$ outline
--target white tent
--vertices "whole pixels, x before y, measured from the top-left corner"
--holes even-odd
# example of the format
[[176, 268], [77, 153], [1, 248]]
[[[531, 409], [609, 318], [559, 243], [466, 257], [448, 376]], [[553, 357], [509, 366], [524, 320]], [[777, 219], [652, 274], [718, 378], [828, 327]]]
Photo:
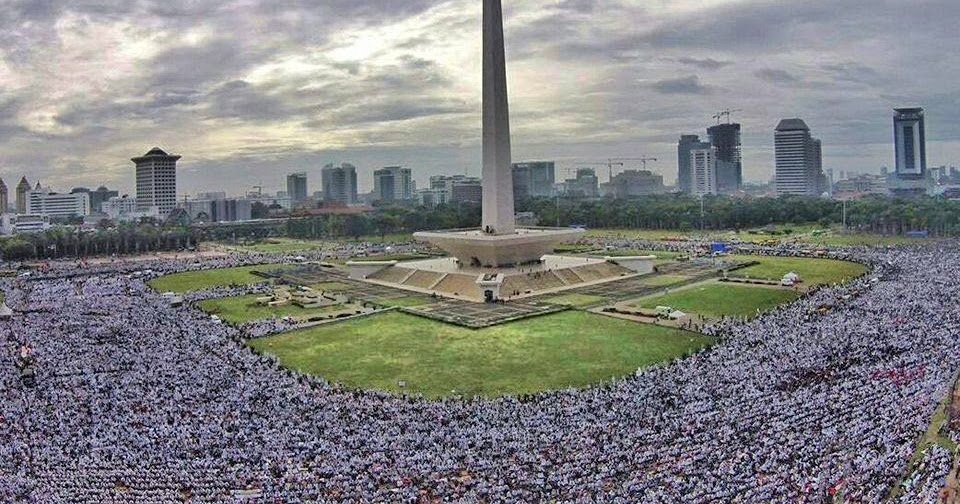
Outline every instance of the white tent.
[[0, 320], [9, 320], [14, 314], [13, 310], [8, 307], [4, 301], [0, 306]]

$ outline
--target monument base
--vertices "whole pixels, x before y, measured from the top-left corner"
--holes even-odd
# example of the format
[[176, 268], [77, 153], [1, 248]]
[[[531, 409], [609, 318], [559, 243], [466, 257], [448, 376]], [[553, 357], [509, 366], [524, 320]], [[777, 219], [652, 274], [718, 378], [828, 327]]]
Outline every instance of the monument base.
[[[366, 282], [426, 294], [475, 302], [513, 300], [573, 289], [644, 274], [614, 261], [592, 257], [576, 257], [552, 255], [544, 255], [539, 262], [513, 267], [489, 268], [463, 266], [456, 258], [448, 257], [409, 261], [392, 264], [385, 262], [379, 264], [379, 270], [372, 272], [363, 263], [350, 263], [352, 278]], [[652, 271], [653, 258], [648, 259]], [[358, 267], [355, 276], [353, 270], [354, 264]]]
[[580, 229], [566, 228], [531, 228], [520, 228], [511, 234], [501, 235], [489, 234], [477, 229], [420, 232], [413, 234], [416, 239], [426, 241], [442, 249], [452, 256], [458, 258], [464, 267], [506, 267], [536, 263], [545, 255], [549, 254], [561, 243], [577, 239], [584, 231]]

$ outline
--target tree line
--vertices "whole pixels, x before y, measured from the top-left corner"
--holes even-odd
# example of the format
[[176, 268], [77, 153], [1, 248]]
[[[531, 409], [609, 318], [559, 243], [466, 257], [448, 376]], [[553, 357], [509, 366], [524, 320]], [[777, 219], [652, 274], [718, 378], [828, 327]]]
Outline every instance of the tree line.
[[[535, 198], [517, 201], [517, 212], [533, 212], [544, 226], [584, 226], [590, 228], [678, 230], [741, 230], [779, 224], [819, 224], [825, 226], [846, 222], [848, 229], [856, 232], [897, 235], [912, 231], [928, 231], [933, 237], [960, 236], [960, 202], [936, 198], [896, 199], [877, 196], [844, 203], [827, 199], [791, 196], [778, 198], [738, 198], [715, 196], [700, 199], [682, 195], [658, 195], [639, 198], [590, 200]], [[92, 230], [58, 226], [42, 233], [21, 235], [0, 239], [0, 255], [6, 260], [43, 259], [183, 250], [199, 246], [201, 241], [221, 241], [235, 243], [255, 242], [274, 237], [305, 239], [346, 239], [430, 230], [479, 227], [482, 209], [475, 203], [460, 203], [435, 207], [393, 206], [379, 207], [375, 212], [361, 214], [305, 216], [240, 223], [189, 227], [177, 222], [124, 224], [98, 227]]]
[[79, 258], [102, 255], [120, 255], [183, 250], [198, 247], [200, 240], [198, 233], [189, 227], [166, 227], [153, 224], [122, 224], [115, 227], [86, 230], [76, 227], [56, 226], [44, 232], [20, 234], [0, 240], [0, 255], [6, 261], [37, 260], [63, 258]]

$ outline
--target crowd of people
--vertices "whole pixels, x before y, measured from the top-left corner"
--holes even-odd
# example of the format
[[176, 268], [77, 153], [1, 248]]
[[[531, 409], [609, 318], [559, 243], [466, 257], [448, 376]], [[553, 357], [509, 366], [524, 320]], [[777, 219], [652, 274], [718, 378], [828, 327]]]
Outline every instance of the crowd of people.
[[[0, 502], [219, 502], [247, 498], [275, 502], [415, 502], [421, 500], [507, 502], [823, 502], [833, 498], [854, 502], [880, 502], [898, 483], [935, 409], [951, 388], [960, 346], [960, 254], [955, 244], [921, 248], [847, 251], [848, 256], [872, 265], [871, 274], [846, 286], [825, 288], [754, 320], [729, 322], [711, 329], [724, 340], [708, 351], [592, 389], [557, 391], [521, 398], [428, 401], [370, 391], [355, 391], [283, 369], [276, 360], [242, 345], [239, 330], [216, 322], [190, 306], [174, 307], [124, 266], [108, 265], [73, 279], [52, 270], [39, 279], [7, 281], [2, 287], [15, 316], [0, 327]], [[24, 384], [13, 361], [26, 348], [35, 363], [35, 385]], [[209, 265], [173, 261], [153, 271], [177, 271]], [[925, 497], [937, 494], [936, 484], [924, 479], [911, 487]], [[946, 457], [937, 452], [929, 467], [946, 468]], [[224, 264], [245, 263], [251, 259], [230, 258]]]

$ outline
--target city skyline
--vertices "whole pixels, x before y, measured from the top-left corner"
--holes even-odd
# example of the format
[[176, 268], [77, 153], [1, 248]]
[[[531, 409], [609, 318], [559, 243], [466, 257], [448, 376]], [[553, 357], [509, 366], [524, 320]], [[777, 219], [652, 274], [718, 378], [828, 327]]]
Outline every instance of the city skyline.
[[[371, 187], [373, 169], [396, 165], [411, 167], [420, 183], [436, 173], [480, 173], [479, 88], [479, 38], [451, 35], [479, 25], [480, 2], [458, 1], [384, 4], [366, 1], [308, 7], [251, 2], [243, 4], [138, 3], [132, 7], [83, 2], [15, 3], [0, 21], [8, 36], [0, 51], [0, 108], [6, 111], [0, 124], [0, 174], [11, 180], [23, 173], [57, 188], [106, 185], [132, 192], [126, 159], [153, 144], [186, 155], [179, 175], [184, 187], [240, 193], [259, 183], [282, 186], [276, 173], [307, 171], [314, 175], [328, 162], [355, 164], [363, 188]], [[675, 156], [677, 136], [710, 127], [713, 113], [727, 107], [742, 109], [733, 119], [743, 125], [744, 180], [768, 181], [774, 166], [769, 131], [781, 117], [802, 116], [817, 124], [824, 143], [825, 169], [872, 172], [893, 164], [889, 109], [917, 105], [926, 108], [929, 165], [954, 164], [960, 157], [960, 129], [949, 120], [960, 112], [957, 90], [947, 83], [960, 67], [960, 58], [941, 51], [939, 41], [952, 35], [951, 13], [960, 13], [960, 6], [940, 0], [921, 10], [890, 2], [811, 3], [786, 5], [744, 1], [680, 2], [641, 7], [618, 2], [528, 1], [508, 4], [508, 76], [515, 118], [514, 158], [520, 160], [555, 159], [558, 170], [578, 167], [574, 161], [650, 155], [665, 161]], [[669, 160], [649, 166], [672, 183], [677, 171]], [[895, 26], [915, 27], [903, 38], [888, 37]], [[247, 17], [257, 17], [266, 28], [248, 25]], [[320, 23], [328, 28], [318, 36], [314, 27]]]

